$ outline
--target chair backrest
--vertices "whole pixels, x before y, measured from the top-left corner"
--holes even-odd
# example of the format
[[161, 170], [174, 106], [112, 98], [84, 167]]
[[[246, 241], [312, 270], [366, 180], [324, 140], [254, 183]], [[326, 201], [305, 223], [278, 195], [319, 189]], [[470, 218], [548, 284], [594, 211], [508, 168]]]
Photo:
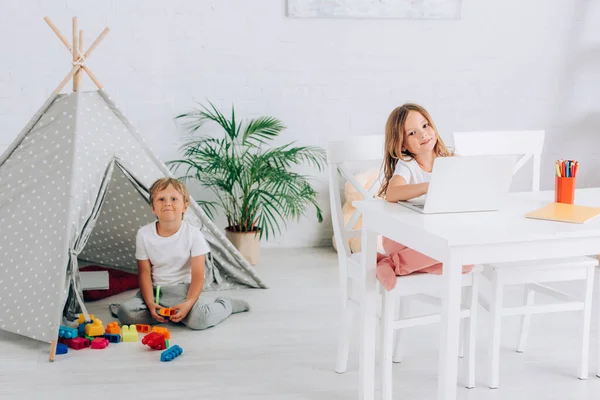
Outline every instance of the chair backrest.
[[347, 139], [336, 141], [329, 141], [327, 149], [327, 154], [332, 222], [338, 254], [349, 257], [351, 253], [348, 242], [351, 238], [360, 237], [361, 230], [351, 230], [360, 217], [360, 213], [355, 210], [348, 223], [344, 224], [344, 217], [342, 213], [342, 205], [340, 193], [340, 175], [363, 195], [363, 199], [373, 199], [379, 186], [379, 178], [367, 189], [355, 179], [348, 166], [351, 163], [374, 161], [382, 161], [384, 152], [384, 135], [352, 136]]
[[540, 176], [541, 154], [544, 144], [545, 134], [545, 130], [533, 130], [529, 131], [488, 131], [456, 132], [453, 134], [455, 150], [456, 155], [462, 156], [479, 155], [522, 155], [515, 167], [514, 174], [516, 174], [531, 158], [532, 162], [532, 191], [539, 191], [540, 185]]

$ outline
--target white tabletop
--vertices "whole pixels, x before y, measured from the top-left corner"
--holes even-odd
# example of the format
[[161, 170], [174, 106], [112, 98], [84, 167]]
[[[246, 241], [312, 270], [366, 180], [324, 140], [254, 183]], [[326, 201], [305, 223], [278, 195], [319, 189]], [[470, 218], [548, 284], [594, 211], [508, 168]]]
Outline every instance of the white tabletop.
[[[584, 224], [575, 224], [540, 220], [525, 218], [526, 214], [553, 202], [554, 191], [512, 193], [507, 196], [507, 200], [501, 210], [489, 212], [439, 214], [426, 215], [409, 209], [399, 204], [387, 202], [383, 200], [363, 201], [353, 202], [356, 208], [372, 218], [380, 215], [399, 224], [428, 232], [443, 239], [451, 246], [533, 241], [537, 240], [585, 237], [596, 237], [600, 235], [600, 217], [595, 218]], [[587, 206], [600, 207], [600, 187], [591, 189], [577, 189], [575, 197], [575, 204]]]

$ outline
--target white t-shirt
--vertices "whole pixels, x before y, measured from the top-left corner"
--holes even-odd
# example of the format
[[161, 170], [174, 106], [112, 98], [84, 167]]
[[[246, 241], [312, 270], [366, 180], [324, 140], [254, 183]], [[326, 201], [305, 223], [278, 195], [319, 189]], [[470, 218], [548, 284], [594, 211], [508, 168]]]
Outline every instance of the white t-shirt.
[[149, 260], [151, 264], [152, 281], [154, 285], [171, 285], [183, 282], [187, 283], [191, 282], [191, 257], [199, 256], [208, 253], [210, 249], [201, 231], [183, 220], [180, 229], [174, 234], [168, 237], [159, 236], [156, 229], [156, 221], [140, 228], [137, 233], [136, 240], [136, 260]]
[[394, 175], [398, 175], [403, 177], [407, 184], [417, 184], [421, 183], [430, 182], [431, 177], [431, 173], [423, 170], [421, 168], [414, 158], [409, 161], [398, 160], [394, 173]]

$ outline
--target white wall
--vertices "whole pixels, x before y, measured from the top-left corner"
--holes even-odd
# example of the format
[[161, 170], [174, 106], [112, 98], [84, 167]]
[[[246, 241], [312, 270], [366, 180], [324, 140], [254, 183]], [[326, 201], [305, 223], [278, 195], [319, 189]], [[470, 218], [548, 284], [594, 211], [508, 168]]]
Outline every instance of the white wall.
[[[280, 142], [296, 140], [301, 144], [325, 146], [329, 139], [355, 135], [381, 133], [389, 111], [406, 101], [421, 102], [432, 114], [445, 140], [451, 145], [451, 132], [460, 130], [545, 128], [547, 132], [542, 188], [551, 188], [554, 158], [575, 158], [581, 160], [579, 187], [600, 185], [598, 152], [600, 116], [600, 24], [597, 24], [600, 8], [584, 0], [464, 0], [461, 21], [435, 21], [336, 19], [294, 19], [285, 17], [285, 0], [157, 1], [114, 0], [87, 2], [68, 0], [23, 1], [3, 0], [0, 6], [0, 143], [10, 142], [70, 69], [69, 54], [41, 18], [48, 14], [65, 34], [70, 34], [71, 17], [77, 15], [88, 45], [107, 24], [112, 30], [87, 63], [163, 161], [175, 158], [181, 132], [172, 117], [193, 105], [193, 101], [209, 99], [225, 108], [235, 103], [239, 116], [273, 115], [282, 119], [289, 128]], [[273, 245], [300, 246], [330, 244], [331, 231], [325, 173], [316, 175], [327, 222], [317, 224], [313, 214], [290, 227]], [[516, 180], [517, 190], [527, 184], [525, 179]], [[93, 89], [87, 78], [83, 86]]]

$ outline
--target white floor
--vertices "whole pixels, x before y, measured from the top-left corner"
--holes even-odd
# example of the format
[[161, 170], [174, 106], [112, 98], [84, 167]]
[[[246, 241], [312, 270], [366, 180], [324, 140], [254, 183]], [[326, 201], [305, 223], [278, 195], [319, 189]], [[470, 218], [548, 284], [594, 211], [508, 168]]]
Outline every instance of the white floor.
[[[171, 343], [180, 345], [184, 350], [183, 356], [169, 363], [159, 362], [159, 354], [138, 343], [111, 344], [106, 350], [69, 351], [68, 355], [59, 355], [54, 363], [48, 363], [48, 345], [0, 331], [0, 398], [98, 399], [119, 398], [165, 399], [178, 398], [271, 400], [288, 399], [332, 400], [357, 398], [357, 348], [352, 352], [348, 373], [341, 375], [334, 373], [338, 313], [336, 256], [333, 249], [264, 249], [258, 270], [270, 287], [266, 290], [240, 290], [230, 295], [247, 299], [254, 307], [250, 313], [235, 315], [215, 328], [197, 332], [173, 326]], [[477, 388], [470, 390], [459, 387], [459, 399], [510, 399], [579, 400], [600, 398], [600, 378], [595, 377], [595, 357], [591, 362], [590, 378], [586, 381], [576, 379], [579, 339], [577, 313], [537, 317], [533, 320], [528, 350], [524, 355], [514, 352], [519, 318], [505, 318], [504, 324], [500, 390], [489, 390], [486, 385], [487, 314], [482, 308], [479, 334]], [[436, 370], [438, 350], [438, 329], [436, 325], [416, 328], [411, 333], [405, 361], [394, 366], [395, 383], [394, 398], [406, 400], [434, 399], [436, 392]], [[105, 322], [111, 321], [106, 305], [130, 297], [131, 292], [89, 305], [89, 310]], [[522, 290], [511, 289], [507, 301], [516, 303], [522, 300]], [[594, 321], [592, 356], [596, 350], [596, 326]], [[571, 285], [562, 289], [577, 290], [577, 286]], [[206, 292], [206, 296], [217, 296], [216, 292]]]

